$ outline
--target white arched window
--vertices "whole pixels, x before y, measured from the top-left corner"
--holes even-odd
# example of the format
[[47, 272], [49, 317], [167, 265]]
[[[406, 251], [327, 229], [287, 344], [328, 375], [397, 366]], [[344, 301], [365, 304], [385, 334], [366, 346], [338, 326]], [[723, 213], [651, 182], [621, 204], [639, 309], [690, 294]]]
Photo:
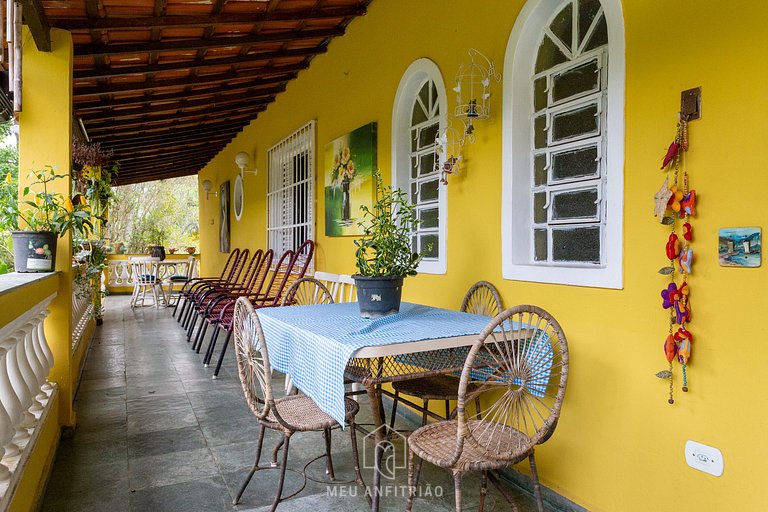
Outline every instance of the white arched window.
[[409, 66], [402, 78], [396, 95], [393, 113], [392, 151], [394, 167], [392, 175], [393, 186], [404, 191], [416, 207], [420, 225], [413, 235], [413, 249], [424, 256], [418, 270], [423, 273], [446, 273], [447, 194], [446, 187], [440, 184], [439, 162], [435, 162], [435, 140], [439, 132], [444, 129], [447, 106], [444, 82], [437, 66], [430, 59], [419, 59]]
[[620, 0], [529, 0], [517, 20], [507, 47], [504, 82], [504, 137], [502, 207], [503, 275], [509, 279], [615, 288], [622, 288], [622, 244], [624, 133], [624, 39]]

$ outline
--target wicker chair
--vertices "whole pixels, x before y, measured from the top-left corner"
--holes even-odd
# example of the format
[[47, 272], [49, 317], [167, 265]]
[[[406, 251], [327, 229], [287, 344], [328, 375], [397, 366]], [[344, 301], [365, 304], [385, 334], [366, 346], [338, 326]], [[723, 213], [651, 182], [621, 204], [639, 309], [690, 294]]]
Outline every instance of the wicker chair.
[[[566, 387], [568, 371], [568, 351], [566, 338], [559, 324], [549, 313], [535, 306], [521, 305], [507, 310], [495, 317], [482, 332], [469, 351], [460, 379], [456, 419], [432, 423], [415, 430], [408, 439], [409, 495], [405, 510], [412, 511], [414, 487], [417, 483], [420, 466], [423, 460], [452, 471], [454, 478], [456, 511], [462, 511], [461, 477], [467, 471], [482, 471], [480, 510], [483, 509], [489, 471], [505, 468], [528, 458], [539, 512], [544, 511], [534, 456], [534, 448], [551, 437], [557, 424]], [[481, 417], [467, 415], [465, 405], [478, 396], [489, 401]], [[419, 457], [419, 463], [414, 465], [414, 455]], [[469, 394], [470, 384], [474, 386], [475, 391]]]
[[[445, 420], [451, 417], [450, 400], [457, 401], [459, 379], [452, 375], [438, 375], [395, 382], [393, 384], [394, 393], [392, 410], [390, 422], [390, 428], [394, 429], [398, 402], [402, 400], [399, 395], [403, 394], [416, 397], [423, 401], [423, 406], [420, 407], [409, 401], [403, 400], [408, 404], [422, 411], [422, 426], [427, 423], [428, 415], [433, 414], [429, 412], [429, 402], [435, 400], [445, 401]], [[486, 281], [479, 281], [468, 290], [462, 302], [460, 311], [475, 314], [493, 317], [503, 310], [501, 298], [496, 288], [490, 283]]]
[[[243, 296], [236, 300], [234, 315], [234, 332], [236, 356], [239, 375], [245, 397], [249, 407], [260, 423], [260, 430], [255, 461], [251, 470], [233, 502], [236, 506], [256, 471], [260, 470], [259, 464], [266, 427], [283, 433], [283, 439], [273, 453], [273, 459], [276, 459], [277, 450], [282, 446], [283, 453], [277, 493], [271, 509], [273, 512], [281, 502], [291, 436], [297, 432], [322, 432], [325, 440], [326, 456], [326, 470], [331, 479], [335, 479], [331, 453], [331, 429], [338, 426], [337, 422], [318, 407], [312, 399], [304, 395], [295, 395], [275, 400], [271, 384], [272, 372], [269, 360], [267, 344], [258, 316], [250, 301]], [[351, 439], [353, 458], [357, 483], [365, 489], [360, 469], [356, 438], [356, 429], [354, 420], [359, 408], [354, 400], [346, 399], [346, 418]]]

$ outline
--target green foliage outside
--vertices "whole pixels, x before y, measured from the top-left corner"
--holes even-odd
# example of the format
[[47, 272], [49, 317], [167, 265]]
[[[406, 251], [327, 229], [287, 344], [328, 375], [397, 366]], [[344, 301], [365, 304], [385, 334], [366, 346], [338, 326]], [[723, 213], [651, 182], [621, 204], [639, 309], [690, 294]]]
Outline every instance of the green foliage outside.
[[[6, 204], [14, 206], [18, 205], [18, 148], [16, 142], [12, 137], [12, 122], [0, 123], [0, 204]], [[13, 252], [10, 231], [8, 226], [0, 226], [0, 275], [13, 271]], [[12, 142], [6, 143], [9, 138]]]
[[199, 247], [198, 199], [197, 176], [186, 177], [113, 187], [115, 200], [109, 211], [109, 221], [106, 227], [112, 251], [122, 243], [125, 247], [119, 252], [138, 253], [148, 253], [148, 245], [163, 245], [168, 253], [171, 248], [177, 248], [179, 253], [185, 253], [188, 246]]

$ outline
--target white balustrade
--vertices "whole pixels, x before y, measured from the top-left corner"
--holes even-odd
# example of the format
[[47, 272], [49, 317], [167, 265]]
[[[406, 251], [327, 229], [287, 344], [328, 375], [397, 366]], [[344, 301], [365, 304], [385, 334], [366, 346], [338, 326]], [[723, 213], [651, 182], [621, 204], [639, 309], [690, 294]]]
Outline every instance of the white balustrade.
[[72, 345], [73, 351], [76, 349], [86, 329], [88, 323], [92, 316], [94, 306], [93, 303], [93, 287], [86, 273], [87, 268], [86, 265], [73, 265], [73, 271], [71, 324], [72, 326]]
[[56, 385], [47, 381], [47, 377], [53, 365], [53, 357], [45, 336], [43, 323], [48, 313], [47, 308], [55, 296], [54, 294], [39, 303], [14, 320], [0, 328], [0, 509], [5, 510], [8, 505], [7, 491], [15, 486], [39, 433], [38, 428], [50, 411], [51, 398], [56, 389]]

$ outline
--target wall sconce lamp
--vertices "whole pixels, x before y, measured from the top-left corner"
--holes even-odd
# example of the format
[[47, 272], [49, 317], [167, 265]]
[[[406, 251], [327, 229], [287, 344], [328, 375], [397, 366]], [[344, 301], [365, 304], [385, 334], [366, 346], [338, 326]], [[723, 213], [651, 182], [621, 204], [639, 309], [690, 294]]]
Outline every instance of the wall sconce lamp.
[[211, 192], [212, 187], [212, 183], [211, 181], [206, 179], [201, 183], [202, 187], [206, 194], [206, 200], [208, 200], [210, 194], [214, 195], [214, 197], [217, 197], [218, 193], [219, 192], [215, 191]]
[[241, 176], [246, 172], [253, 173], [255, 176], [258, 172], [258, 169], [246, 170], [246, 169], [250, 164], [250, 156], [246, 151], [241, 151], [236, 154], [235, 159], [235, 164], [239, 167]]

